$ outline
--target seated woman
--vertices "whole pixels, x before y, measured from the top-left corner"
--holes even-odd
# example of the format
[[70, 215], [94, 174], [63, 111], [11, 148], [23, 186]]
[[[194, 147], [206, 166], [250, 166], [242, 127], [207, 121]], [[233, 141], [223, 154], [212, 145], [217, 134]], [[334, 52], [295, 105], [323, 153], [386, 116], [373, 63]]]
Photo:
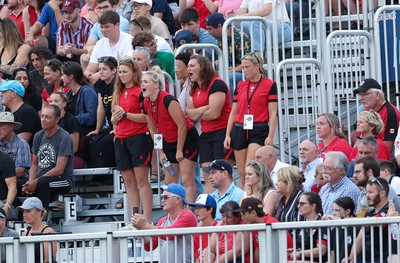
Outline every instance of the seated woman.
[[[338, 262], [342, 262], [343, 259], [348, 257], [352, 248], [353, 242], [353, 238], [352, 227], [341, 227], [338, 229], [333, 227], [331, 230], [330, 243], [331, 241], [330, 249], [331, 247], [330, 255], [331, 253], [331, 262]], [[324, 220], [348, 219], [354, 216], [355, 205], [353, 201], [350, 197], [342, 197], [335, 200], [333, 204], [333, 215], [325, 214], [323, 217]], [[337, 261], [336, 258], [337, 254], [339, 260]], [[347, 256], [346, 253], [346, 246], [347, 248]], [[340, 244], [335, 244], [338, 242]]]
[[291, 222], [302, 221], [303, 217], [298, 213], [298, 204], [300, 197], [303, 193], [303, 184], [304, 179], [300, 172], [299, 168], [294, 166], [288, 166], [280, 169], [277, 174], [277, 189], [278, 193], [282, 196], [279, 202], [275, 211], [274, 217], [281, 222]]
[[[23, 216], [25, 223], [29, 225], [27, 231], [22, 232], [22, 236], [32, 236], [32, 233], [54, 233], [55, 230], [42, 222], [46, 214], [46, 212], [40, 199], [36, 197], [30, 197], [25, 200], [21, 206], [17, 207], [17, 209], [22, 210]], [[35, 243], [35, 262], [49, 262], [51, 257], [53, 263], [55, 262], [57, 247], [56, 243], [51, 244], [47, 242], [41, 243]], [[49, 256], [49, 245], [53, 246], [52, 247], [51, 253]], [[41, 250], [43, 250], [43, 257], [41, 257]]]
[[350, 155], [350, 160], [356, 160], [358, 153], [358, 145], [361, 139], [371, 136], [376, 139], [378, 145], [378, 149], [377, 156], [379, 160], [387, 160], [392, 161], [391, 156], [389, 151], [385, 143], [380, 139], [378, 137], [383, 128], [383, 122], [380, 116], [377, 112], [372, 110], [368, 111], [364, 111], [360, 113], [357, 119], [357, 128], [356, 130], [358, 135], [357, 140], [354, 146]]
[[68, 97], [62, 92], [55, 92], [51, 94], [49, 101], [51, 105], [52, 104], [58, 106], [61, 110], [61, 114], [59, 122], [59, 126], [65, 130], [70, 134], [73, 144], [73, 148], [74, 156], [73, 165], [74, 169], [79, 169], [84, 167], [84, 162], [83, 149], [79, 150], [79, 145], [81, 134], [80, 130], [81, 130], [79, 122], [75, 116], [70, 113], [65, 111], [65, 109], [68, 103]]
[[[242, 262], [242, 255], [244, 252], [246, 262], [250, 262], [250, 255], [249, 251], [250, 245], [250, 232], [230, 232], [226, 233], [223, 232], [219, 233], [214, 233], [211, 235], [209, 248], [205, 249], [205, 254], [202, 262], [235, 262], [233, 256], [236, 255], [236, 262]], [[228, 201], [221, 207], [220, 211], [222, 215], [222, 221], [217, 225], [238, 225], [242, 224], [241, 212], [234, 212], [240, 209], [239, 205], [234, 201]], [[219, 258], [215, 259], [218, 254]], [[235, 249], [235, 253], [231, 252]], [[208, 261], [209, 257], [212, 260]], [[242, 248], [242, 241], [244, 245]], [[234, 243], [236, 247], [234, 249]]]
[[245, 177], [245, 189], [247, 189], [244, 194], [242, 198], [254, 197], [259, 199], [262, 201], [264, 209], [263, 209], [266, 214], [273, 215], [279, 200], [279, 195], [274, 186], [271, 178], [265, 164], [257, 160], [253, 160], [248, 163], [246, 168]]
[[40, 95], [37, 93], [35, 88], [30, 79], [29, 72], [26, 68], [16, 68], [13, 72], [12, 79], [18, 81], [23, 85], [25, 89], [25, 93], [23, 99], [23, 101], [33, 107], [36, 111], [40, 112], [42, 105], [42, 101]]
[[[302, 262], [327, 262], [327, 228], [307, 228], [303, 229], [298, 229], [296, 236], [296, 252], [292, 249], [288, 249], [289, 256], [293, 259], [302, 260]], [[299, 213], [301, 215], [305, 218], [305, 221], [310, 221], [321, 220], [323, 211], [322, 207], [322, 203], [321, 199], [319, 195], [313, 192], [308, 192], [302, 194], [298, 203]], [[312, 244], [310, 243], [312, 239]]]
[[70, 113], [76, 116], [81, 126], [81, 131], [83, 136], [86, 136], [89, 132], [94, 130], [96, 127], [98, 101], [98, 97], [95, 90], [89, 85], [89, 81], [86, 76], [84, 76], [82, 68], [78, 63], [69, 61], [64, 63], [62, 67], [62, 80], [64, 84], [70, 88], [70, 89], [66, 94], [70, 102], [67, 109]]
[[1, 19], [0, 26], [0, 42], [2, 43], [2, 47], [0, 49], [0, 70], [3, 74], [3, 79], [10, 79], [13, 71], [17, 67], [23, 67], [27, 65], [28, 61], [28, 54], [31, 48], [29, 45], [25, 44], [16, 24], [13, 20], [9, 18]]
[[66, 92], [70, 89], [67, 87], [65, 87], [61, 79], [61, 72], [62, 62], [57, 59], [51, 59], [46, 61], [44, 69], [44, 78], [47, 82], [48, 84], [43, 90], [41, 95], [42, 99], [42, 108], [48, 105], [49, 105], [49, 101], [50, 95], [54, 92]]

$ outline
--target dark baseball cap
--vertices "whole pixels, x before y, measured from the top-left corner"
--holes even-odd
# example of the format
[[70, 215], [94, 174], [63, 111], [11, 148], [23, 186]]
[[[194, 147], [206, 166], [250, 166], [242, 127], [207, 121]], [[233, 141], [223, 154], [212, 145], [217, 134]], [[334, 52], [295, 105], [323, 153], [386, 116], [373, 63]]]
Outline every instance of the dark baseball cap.
[[223, 25], [225, 21], [224, 15], [220, 13], [216, 12], [209, 14], [208, 17], [206, 19], [206, 25], [209, 26], [218, 27], [218, 25]]
[[361, 92], [365, 92], [369, 90], [370, 89], [377, 89], [381, 90], [382, 89], [380, 84], [374, 79], [370, 78], [366, 78], [368, 79], [364, 79], [360, 84], [359, 88], [358, 88], [353, 91], [355, 95]]
[[215, 160], [209, 164], [208, 167], [205, 167], [201, 170], [206, 173], [209, 173], [210, 170], [214, 170], [227, 171], [231, 176], [232, 174], [232, 167], [230, 163], [224, 160]]
[[234, 212], [249, 212], [254, 210], [259, 215], [265, 214], [264, 210], [263, 209], [263, 205], [261, 200], [257, 198], [251, 197], [250, 198], [246, 198], [242, 200], [241, 205], [239, 209], [234, 210]]
[[185, 44], [189, 44], [194, 42], [194, 36], [192, 32], [188, 30], [180, 30], [173, 39], [173, 43], [174, 43], [176, 48], [177, 48]]

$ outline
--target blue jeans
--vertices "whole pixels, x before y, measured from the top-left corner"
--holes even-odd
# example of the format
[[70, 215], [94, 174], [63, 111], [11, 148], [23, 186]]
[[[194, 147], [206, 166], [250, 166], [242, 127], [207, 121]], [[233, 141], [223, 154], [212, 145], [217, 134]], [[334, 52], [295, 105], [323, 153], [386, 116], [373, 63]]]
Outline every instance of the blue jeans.
[[[265, 25], [258, 21], [252, 22], [243, 22], [245, 33], [249, 35], [251, 40], [252, 50], [257, 51], [265, 51], [266, 47], [266, 30]], [[289, 22], [285, 23], [277, 23], [278, 39], [278, 44], [282, 43], [282, 33], [283, 35], [283, 42], [291, 41], [292, 37], [291, 26]], [[271, 20], [267, 20], [270, 29], [271, 39], [272, 41], [273, 33], [273, 25]], [[261, 33], [260, 30], [261, 26], [262, 28]], [[253, 34], [251, 36], [251, 30]]]

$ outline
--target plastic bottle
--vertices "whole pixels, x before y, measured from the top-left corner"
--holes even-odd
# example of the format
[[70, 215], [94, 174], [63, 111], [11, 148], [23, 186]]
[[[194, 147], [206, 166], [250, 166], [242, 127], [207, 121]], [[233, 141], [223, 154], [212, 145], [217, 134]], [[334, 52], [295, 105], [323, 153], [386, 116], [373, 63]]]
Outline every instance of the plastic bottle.
[[134, 249], [133, 246], [134, 239], [133, 238], [129, 238], [127, 239], [128, 247], [128, 258], [131, 257], [135, 256], [134, 255], [133, 250]]
[[166, 157], [162, 159], [162, 160], [164, 167], [168, 172], [170, 176], [174, 176], [175, 175], [175, 171], [173, 167], [167, 158]]
[[142, 246], [141, 241], [140, 239], [136, 239], [135, 243], [136, 247], [136, 257], [141, 257], [142, 250]]

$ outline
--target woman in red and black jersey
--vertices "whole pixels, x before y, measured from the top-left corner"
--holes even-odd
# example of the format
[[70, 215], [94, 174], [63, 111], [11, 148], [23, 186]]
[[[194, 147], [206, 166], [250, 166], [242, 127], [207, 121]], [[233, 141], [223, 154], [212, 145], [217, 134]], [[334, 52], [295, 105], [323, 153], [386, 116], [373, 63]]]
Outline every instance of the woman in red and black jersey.
[[158, 66], [154, 66], [152, 71], [144, 72], [142, 78], [141, 86], [144, 98], [143, 108], [151, 135], [156, 146], [157, 137], [162, 138], [158, 148], [161, 161], [165, 158], [170, 161], [175, 171], [174, 175], [169, 174], [167, 169], [165, 169], [166, 176], [165, 179], [165, 184], [178, 183], [179, 174], [182, 173], [182, 182], [186, 190], [186, 197], [190, 202], [194, 202], [197, 196], [197, 192], [194, 180], [194, 176], [198, 154], [198, 134], [194, 125], [184, 114], [178, 101], [174, 97], [164, 90], [164, 78], [161, 70]]
[[152, 144], [147, 127], [145, 116], [141, 111], [143, 99], [142, 92], [140, 86], [142, 72], [136, 63], [130, 58], [125, 60], [120, 60], [113, 93], [112, 98], [112, 115], [111, 120], [115, 129], [115, 140], [114, 147], [116, 156], [117, 168], [121, 171], [127, 193], [130, 207], [139, 208], [142, 201], [144, 217], [151, 223], [152, 201], [152, 190], [148, 180], [149, 165], [151, 161]]
[[[225, 149], [223, 145], [226, 131], [227, 124], [232, 105], [230, 97], [230, 91], [226, 84], [217, 74], [208, 58], [198, 55], [193, 55], [190, 60], [188, 66], [189, 79], [191, 80], [190, 98], [187, 104], [187, 108], [186, 113], [190, 120], [195, 121], [200, 120], [202, 134], [200, 135], [199, 144], [200, 162], [202, 167], [208, 167], [209, 163], [217, 159], [233, 160], [233, 151]], [[213, 191], [209, 181], [208, 174], [203, 172], [205, 181], [206, 193]]]
[[242, 66], [246, 79], [239, 83], [234, 93], [232, 109], [229, 117], [224, 144], [225, 149], [234, 149], [235, 158], [241, 183], [242, 189], [245, 184], [245, 169], [248, 162], [255, 159], [255, 153], [257, 149], [264, 145], [273, 145], [274, 134], [277, 124], [277, 113], [278, 109], [277, 98], [277, 87], [275, 82], [265, 76], [266, 72], [263, 66], [262, 59], [259, 54], [255, 52], [251, 52], [242, 58]]

